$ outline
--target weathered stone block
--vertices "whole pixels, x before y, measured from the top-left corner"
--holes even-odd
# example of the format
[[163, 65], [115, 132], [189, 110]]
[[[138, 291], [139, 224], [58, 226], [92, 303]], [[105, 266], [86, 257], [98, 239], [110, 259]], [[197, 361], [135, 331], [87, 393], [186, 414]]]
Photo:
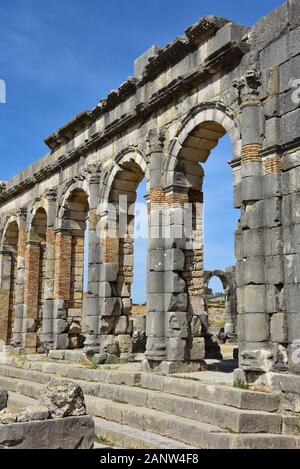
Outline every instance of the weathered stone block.
[[263, 181], [263, 186], [264, 198], [267, 199], [269, 198], [281, 196], [282, 192], [282, 175], [277, 173], [271, 173], [273, 174], [268, 174], [264, 176]]
[[252, 284], [260, 284], [264, 283], [265, 279], [265, 273], [264, 258], [262, 257], [254, 257], [252, 258], [247, 258], [243, 263], [243, 275], [244, 283], [245, 285]]
[[166, 356], [166, 339], [163, 337], [148, 337], [147, 342], [146, 358], [153, 361], [159, 361], [163, 360]]
[[278, 226], [282, 224], [282, 205], [281, 198], [275, 197], [270, 199], [265, 200], [264, 205], [264, 216], [265, 226], [269, 228], [272, 228]]
[[122, 316], [116, 319], [114, 334], [119, 336], [124, 335], [126, 335], [129, 321], [127, 316]]
[[195, 315], [192, 317], [191, 326], [191, 333], [194, 338], [197, 338], [202, 336], [202, 328], [203, 330], [201, 318], [199, 315]]
[[186, 341], [182, 339], [174, 338], [169, 338], [167, 341], [167, 360], [170, 361], [183, 362], [185, 361], [186, 351]]
[[268, 315], [259, 313], [257, 314], [250, 314], [246, 313], [244, 318], [245, 324], [245, 342], [267, 342], [270, 337], [270, 328], [269, 324]]
[[254, 27], [252, 32], [253, 36], [253, 40], [252, 45], [253, 49], [259, 51], [263, 49], [278, 38], [284, 33], [288, 26], [289, 22], [289, 15], [288, 6], [285, 2], [284, 4], [278, 7], [266, 16], [259, 20]]
[[7, 407], [8, 396], [8, 392], [4, 390], [0, 390], [0, 411], [1, 411]]
[[274, 314], [271, 318], [270, 326], [271, 338], [273, 342], [279, 343], [283, 343], [287, 342], [287, 330], [285, 322], [285, 314], [283, 313], [276, 313], [278, 314]]
[[117, 279], [117, 274], [115, 270], [111, 264], [101, 264], [100, 269], [100, 281], [103, 282], [115, 282]]
[[263, 191], [262, 181], [262, 177], [257, 177], [253, 176], [255, 177], [248, 177], [243, 179], [241, 183], [241, 197], [243, 202], [254, 201], [258, 201], [262, 199]]
[[266, 228], [265, 231], [265, 254], [268, 256], [277, 256], [282, 254], [282, 245], [283, 247], [282, 238], [283, 240], [282, 233], [282, 228], [280, 227], [277, 227], [273, 228]]
[[242, 213], [241, 220], [241, 228], [244, 229], [258, 229], [264, 227], [264, 202], [262, 201], [257, 201], [259, 202], [248, 204], [244, 213]]
[[204, 359], [205, 357], [205, 342], [204, 338], [194, 338], [193, 341], [192, 347], [190, 351], [190, 360], [193, 361], [200, 361]]
[[283, 229], [283, 253], [288, 255], [291, 254], [299, 254], [300, 252], [300, 224], [295, 225], [285, 226]]
[[120, 316], [121, 314], [122, 308], [122, 304], [121, 299], [117, 298], [103, 298], [101, 299], [100, 300], [100, 314], [102, 317], [109, 316]]
[[112, 287], [110, 283], [105, 281], [106, 282], [100, 282], [99, 285], [99, 294], [101, 298], [108, 298], [112, 296]]
[[285, 278], [285, 282], [289, 284], [296, 284], [300, 282], [300, 254], [290, 254], [292, 255], [288, 255], [284, 256], [284, 264]]
[[79, 386], [72, 382], [57, 378], [55, 378], [47, 385], [46, 392], [41, 396], [40, 401], [41, 405], [45, 407], [49, 410], [50, 414], [53, 419], [62, 418], [72, 416], [79, 416], [86, 415], [86, 410], [83, 392]]
[[169, 312], [165, 314], [166, 324], [166, 333], [168, 337], [173, 338], [178, 338], [187, 339], [189, 335], [189, 329], [188, 331], [189, 326], [188, 322], [187, 313], [185, 312]]
[[243, 253], [242, 257], [246, 257], [263, 256], [264, 254], [264, 234], [263, 230], [247, 230], [242, 233], [242, 239], [243, 247], [242, 245]]
[[163, 312], [149, 312], [146, 317], [146, 334], [148, 337], [151, 336], [161, 337], [164, 335], [165, 323], [165, 313]]
[[[90, 321], [88, 322], [89, 326], [89, 334], [94, 333], [98, 328], [98, 333], [101, 335], [111, 334], [114, 330], [115, 324], [118, 319], [117, 317], [104, 317], [100, 319], [96, 318], [95, 319], [95, 327], [91, 330]], [[99, 327], [97, 327], [98, 323], [99, 320]]]
[[267, 256], [265, 259], [265, 273], [266, 283], [276, 285], [283, 284], [284, 282], [283, 260], [282, 256]]
[[261, 313], [265, 312], [266, 308], [266, 289], [265, 285], [249, 285], [244, 287], [244, 304], [246, 313]]
[[[27, 422], [1, 426], [0, 433], [0, 438], [2, 443], [0, 446], [1, 449], [33, 449], [37, 450], [46, 449], [91, 449], [93, 446], [93, 439], [95, 427], [92, 417], [88, 416], [81, 416], [79, 417], [69, 417], [65, 419]], [[46, 433], [49, 437], [46, 442], [43, 437]]]
[[184, 270], [185, 258], [184, 253], [182, 250], [178, 249], [173, 249], [169, 250], [165, 250], [165, 270], [168, 271], [175, 271], [180, 272]]
[[128, 353], [132, 353], [132, 338], [128, 335], [119, 335], [117, 338], [120, 352], [121, 354]]

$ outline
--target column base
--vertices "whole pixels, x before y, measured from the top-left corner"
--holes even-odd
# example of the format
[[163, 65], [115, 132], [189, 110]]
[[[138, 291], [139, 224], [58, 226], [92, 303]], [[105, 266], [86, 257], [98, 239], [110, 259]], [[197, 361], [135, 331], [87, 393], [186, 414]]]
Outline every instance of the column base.
[[197, 363], [185, 363], [165, 361], [159, 362], [152, 361], [147, 359], [142, 362], [142, 369], [145, 371], [158, 373], [163, 375], [167, 375], [179, 373], [190, 373], [200, 371], [204, 371], [208, 368], [204, 360]]

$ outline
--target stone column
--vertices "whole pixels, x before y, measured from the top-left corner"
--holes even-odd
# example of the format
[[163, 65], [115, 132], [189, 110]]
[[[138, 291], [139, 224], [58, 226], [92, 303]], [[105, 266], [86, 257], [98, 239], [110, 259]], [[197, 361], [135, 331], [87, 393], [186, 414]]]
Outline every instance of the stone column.
[[56, 213], [56, 205], [57, 195], [55, 190], [49, 190], [47, 194], [48, 208], [46, 239], [46, 251], [45, 253], [46, 263], [44, 285], [44, 293], [42, 315], [42, 334], [41, 339], [42, 345], [45, 350], [51, 350], [54, 346], [54, 301], [55, 267], [56, 245], [56, 233], [54, 228]]
[[59, 350], [65, 350], [68, 346], [68, 333], [67, 310], [67, 303], [70, 299], [71, 285], [71, 273], [72, 251], [72, 234], [67, 230], [61, 229], [56, 231], [55, 248], [56, 255], [55, 266], [54, 304], [53, 307], [53, 348]]
[[21, 209], [17, 214], [19, 221], [19, 237], [18, 242], [17, 265], [16, 270], [17, 268], [15, 291], [14, 320], [12, 343], [14, 348], [21, 348], [25, 346], [25, 335], [24, 312], [24, 290], [25, 268], [25, 257], [27, 234], [26, 227], [27, 229], [27, 209]]
[[[277, 236], [277, 249], [283, 249], [284, 288], [280, 283], [276, 288], [275, 295], [275, 305], [277, 314], [272, 317], [272, 327], [271, 331], [275, 340], [285, 345], [288, 355], [288, 370], [294, 374], [300, 374], [300, 215], [298, 210], [300, 199], [300, 148], [283, 154], [281, 167], [282, 173], [282, 190], [283, 194], [282, 205], [282, 242]], [[298, 400], [295, 395], [294, 404], [289, 408], [294, 409], [297, 405]], [[292, 402], [294, 399], [287, 398]]]
[[167, 359], [167, 343], [165, 335], [165, 250], [163, 227], [163, 220], [165, 205], [165, 196], [162, 184], [163, 150], [163, 142], [159, 141], [158, 137], [155, 133], [150, 136], [149, 146], [150, 166], [150, 184], [149, 207], [148, 267], [147, 282], [147, 305], [146, 328], [147, 341], [146, 350], [146, 358], [151, 368], [158, 365], [163, 361]]
[[36, 332], [37, 326], [40, 282], [40, 258], [41, 254], [40, 249], [40, 243], [33, 241], [27, 241], [26, 245], [25, 260], [24, 298], [24, 329], [25, 333], [24, 340], [24, 345], [26, 353], [35, 353], [37, 346], [37, 336]]
[[0, 313], [0, 339], [5, 345], [9, 345], [9, 343], [11, 336], [12, 316], [11, 305], [11, 287], [12, 265], [12, 254], [8, 251], [1, 251], [0, 254]]
[[[162, 188], [163, 150], [163, 141], [154, 134], [150, 140], [150, 163], [149, 234], [148, 287], [146, 328], [147, 336], [147, 344], [146, 357], [151, 368], [159, 367], [164, 372], [174, 371], [178, 365], [196, 359], [198, 354], [197, 338], [193, 344], [192, 335], [192, 324], [187, 291], [187, 284], [184, 274], [186, 267], [186, 229], [185, 225], [188, 209], [185, 205], [188, 201], [188, 194], [189, 186], [185, 181], [175, 184], [170, 187]], [[200, 358], [203, 358], [204, 346], [204, 340], [201, 339], [202, 352]]]
[[87, 337], [85, 343], [85, 351], [88, 353], [98, 353], [100, 344], [100, 327], [99, 323], [100, 319], [100, 303], [99, 298], [101, 289], [100, 286], [101, 252], [100, 233], [101, 235], [100, 221], [100, 217], [98, 212], [99, 196], [101, 172], [97, 167], [90, 167], [89, 176], [89, 187], [90, 191], [89, 204], [89, 225], [88, 242], [89, 246], [88, 251], [88, 289], [86, 305], [86, 315]]
[[265, 267], [266, 261], [265, 227], [268, 223], [268, 217], [269, 207], [265, 206], [264, 197], [263, 168], [262, 157], [263, 129], [263, 111], [259, 100], [260, 84], [260, 73], [254, 69], [248, 71], [246, 76], [242, 78], [238, 85], [241, 103], [241, 122], [242, 148], [240, 178], [240, 183], [235, 188], [235, 206], [241, 206], [241, 216], [238, 228], [236, 232], [237, 280], [238, 312], [238, 329], [240, 356], [240, 365], [246, 372], [248, 376], [267, 371], [269, 357], [271, 348], [270, 341], [270, 320], [267, 309], [267, 271]]

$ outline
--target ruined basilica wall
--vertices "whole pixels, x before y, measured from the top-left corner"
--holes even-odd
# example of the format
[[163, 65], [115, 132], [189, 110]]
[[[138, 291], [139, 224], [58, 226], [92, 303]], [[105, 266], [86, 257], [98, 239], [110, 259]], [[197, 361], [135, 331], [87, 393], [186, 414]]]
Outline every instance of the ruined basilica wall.
[[[196, 137], [201, 115], [211, 122], [216, 120], [219, 127], [204, 130], [219, 133], [222, 123], [230, 129], [233, 146], [234, 206], [241, 211], [241, 219], [236, 231], [237, 274], [241, 365], [245, 370], [263, 372], [273, 370], [298, 370], [292, 358], [300, 331], [298, 308], [299, 270], [297, 205], [298, 201], [299, 102], [295, 101], [292, 79], [299, 76], [300, 8], [296, 2], [290, 0], [249, 29], [217, 18], [203, 19], [159, 53], [153, 48], [135, 62], [135, 76], [113, 92], [92, 111], [84, 113], [45, 140], [52, 150], [46, 157], [7, 183], [0, 196], [1, 232], [6, 218], [24, 206], [31, 208], [35, 200], [45, 195], [50, 200], [52, 229], [60, 227], [58, 217], [62, 196], [68, 188], [84, 186], [81, 175], [86, 182], [93, 221], [91, 229], [95, 234], [99, 214], [97, 208], [111, 173], [124, 164], [126, 150], [132, 147], [137, 150], [136, 161], [147, 166], [150, 211], [167, 201], [171, 210], [176, 202], [189, 201], [188, 175], [189, 154], [196, 156], [185, 140]], [[175, 250], [150, 241], [149, 256], [153, 280], [152, 293], [148, 295], [148, 309], [153, 318], [149, 320], [148, 358], [155, 362], [162, 360], [185, 361], [188, 353], [198, 361], [201, 356], [201, 336], [195, 352], [191, 343], [191, 326], [186, 289], [181, 282], [186, 268], [173, 258], [182, 258], [179, 240]], [[116, 275], [107, 267], [100, 266], [101, 245], [91, 236], [90, 249], [94, 255], [89, 267], [101, 274], [90, 277], [91, 292], [88, 299], [90, 314], [88, 348], [97, 351], [104, 336], [113, 336], [115, 330], [108, 324], [116, 309], [124, 307], [124, 298], [118, 298], [111, 288], [115, 288]], [[52, 294], [45, 313], [52, 325], [47, 333], [56, 347], [65, 347], [63, 315], [60, 295]], [[172, 291], [163, 292], [163, 305], [157, 303], [156, 292], [161, 274], [155, 262], [163, 249], [172, 259], [164, 271], [165, 287], [172, 278]], [[19, 336], [25, 333], [21, 299], [16, 315], [20, 320]], [[198, 267], [192, 266], [197, 275], [203, 275], [203, 255], [197, 251]], [[56, 251], [64, 249], [63, 232], [56, 239]], [[63, 271], [62, 258], [54, 264], [56, 273]], [[27, 214], [23, 211], [22, 229], [26, 231]], [[127, 330], [119, 326], [120, 336], [126, 336]], [[54, 197], [49, 188], [58, 190]], [[165, 317], [170, 318], [170, 323], [164, 324]], [[24, 248], [18, 255], [24, 258]], [[63, 276], [57, 290], [62, 288]], [[130, 348], [124, 345], [124, 354]], [[183, 159], [185, 165], [177, 165]]]

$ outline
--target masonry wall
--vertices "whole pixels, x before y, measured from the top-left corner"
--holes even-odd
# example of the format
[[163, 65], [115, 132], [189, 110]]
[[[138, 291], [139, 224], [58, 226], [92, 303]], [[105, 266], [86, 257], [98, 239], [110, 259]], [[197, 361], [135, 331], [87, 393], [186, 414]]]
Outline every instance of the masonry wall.
[[[298, 348], [299, 322], [298, 196], [299, 108], [291, 78], [299, 78], [300, 8], [297, 2], [289, 1], [264, 18], [251, 29], [214, 17], [204, 18], [187, 30], [184, 36], [157, 52], [153, 48], [135, 62], [135, 75], [90, 111], [83, 113], [45, 140], [51, 150], [44, 158], [2, 186], [0, 198], [1, 232], [4, 236], [9, 219], [14, 216], [20, 227], [17, 291], [14, 310], [19, 323], [14, 331], [14, 346], [23, 346], [29, 331], [24, 304], [24, 247], [30, 226], [31, 214], [37, 203], [44, 206], [48, 214], [46, 252], [45, 281], [43, 308], [42, 342], [45, 348], [65, 348], [70, 346], [70, 316], [82, 308], [81, 276], [82, 238], [74, 238], [71, 227], [66, 225], [66, 203], [74, 190], [83, 190], [89, 199], [89, 290], [87, 296], [87, 335], [85, 346], [87, 352], [100, 355], [101, 361], [121, 351], [130, 359], [130, 289], [132, 273], [132, 239], [104, 240], [100, 233], [105, 232], [110, 213], [109, 205], [119, 173], [125, 174], [132, 161], [147, 178], [149, 213], [147, 352], [148, 363], [198, 361], [204, 357], [205, 310], [203, 273], [203, 253], [201, 225], [187, 234], [175, 217], [184, 210], [184, 203], [201, 203], [201, 167], [220, 138], [226, 131], [232, 140], [232, 157], [234, 205], [242, 213], [235, 234], [236, 243], [240, 354], [240, 365], [246, 372], [259, 374], [272, 370], [300, 371], [293, 357]], [[121, 192], [135, 192], [131, 185], [137, 181], [133, 175], [131, 180], [121, 178]], [[2, 274], [1, 303], [5, 302], [5, 282]], [[168, 225], [172, 231], [167, 238], [162, 234]], [[165, 214], [157, 223], [156, 211]], [[2, 248], [4, 254], [6, 247], [3, 237]], [[201, 212], [195, 217], [201, 221]]]

